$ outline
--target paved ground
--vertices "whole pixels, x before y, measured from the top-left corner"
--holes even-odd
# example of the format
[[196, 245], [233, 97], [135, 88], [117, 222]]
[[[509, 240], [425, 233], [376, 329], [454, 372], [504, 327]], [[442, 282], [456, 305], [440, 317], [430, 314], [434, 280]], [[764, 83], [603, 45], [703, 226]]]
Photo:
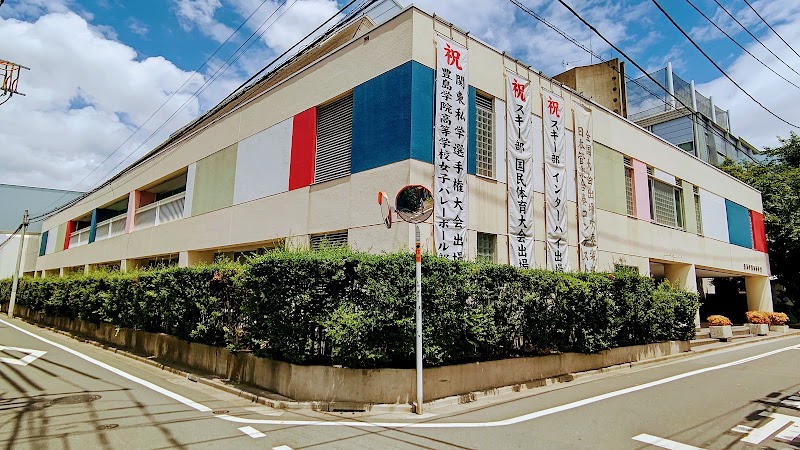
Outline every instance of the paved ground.
[[290, 412], [275, 411], [104, 350], [3, 316], [0, 322], [0, 446], [7, 448], [288, 448], [610, 448], [694, 448], [800, 448], [800, 338], [792, 337], [717, 351], [668, 363], [579, 379], [574, 382], [435, 410], [421, 419], [409, 414], [385, 414]]

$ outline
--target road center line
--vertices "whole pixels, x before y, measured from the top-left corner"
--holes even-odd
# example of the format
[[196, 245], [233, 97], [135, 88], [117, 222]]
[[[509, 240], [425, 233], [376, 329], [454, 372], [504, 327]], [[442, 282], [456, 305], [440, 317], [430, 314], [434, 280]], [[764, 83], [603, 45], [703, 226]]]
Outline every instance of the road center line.
[[[248, 419], [222, 414], [213, 417], [236, 423], [281, 426], [341, 426], [363, 428], [472, 428], [495, 427], [512, 425], [572, 409], [690, 377], [743, 364], [790, 350], [800, 349], [797, 344], [738, 360], [688, 372], [596, 396], [503, 420], [490, 422], [447, 422], [427, 423], [334, 421], [282, 420]], [[194, 401], [90, 357], [81, 353], [16, 326], [0, 318], [0, 322], [39, 340], [54, 346], [125, 378], [180, 402], [202, 412], [210, 412], [211, 409]]]

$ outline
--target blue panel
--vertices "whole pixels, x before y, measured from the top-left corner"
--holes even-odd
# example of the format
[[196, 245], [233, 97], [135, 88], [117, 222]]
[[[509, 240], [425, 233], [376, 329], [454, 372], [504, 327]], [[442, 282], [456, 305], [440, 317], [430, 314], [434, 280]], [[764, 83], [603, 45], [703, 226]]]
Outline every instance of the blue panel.
[[477, 130], [476, 117], [477, 113], [476, 104], [476, 91], [474, 87], [470, 86], [469, 88], [468, 113], [468, 147], [467, 158], [468, 174], [476, 174], [477, 144]]
[[753, 248], [752, 235], [752, 229], [749, 210], [742, 206], [725, 198], [725, 203], [727, 215], [729, 238], [729, 243], [748, 248]]
[[411, 158], [426, 162], [433, 163], [433, 139], [434, 103], [434, 70], [412, 60], [412, 98], [411, 147], [410, 154]]
[[98, 210], [94, 209], [92, 212], [91, 218], [91, 222], [89, 236], [89, 243], [91, 243], [95, 242], [96, 235], [96, 231], [98, 220]]
[[412, 63], [408, 62], [356, 87], [353, 92], [353, 119], [351, 173], [356, 173], [409, 159], [411, 146], [412, 83]]
[[39, 252], [39, 256], [43, 256], [45, 254], [48, 237], [48, 231], [44, 231], [41, 235], [40, 247]]

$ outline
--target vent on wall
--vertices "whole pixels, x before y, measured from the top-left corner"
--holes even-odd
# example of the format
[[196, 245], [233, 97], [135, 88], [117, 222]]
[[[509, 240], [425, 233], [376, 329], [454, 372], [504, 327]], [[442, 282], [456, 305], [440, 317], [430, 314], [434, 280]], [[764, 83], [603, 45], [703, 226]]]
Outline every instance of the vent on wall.
[[627, 156], [624, 156], [623, 159], [624, 165], [627, 167], [632, 167], [632, 158]]
[[318, 250], [322, 247], [331, 247], [346, 246], [348, 243], [348, 230], [324, 234], [318, 234], [310, 236], [310, 246], [312, 250]]
[[314, 183], [320, 183], [350, 175], [351, 167], [352, 129], [353, 99], [352, 94], [318, 108], [317, 119], [317, 139], [315, 173]]

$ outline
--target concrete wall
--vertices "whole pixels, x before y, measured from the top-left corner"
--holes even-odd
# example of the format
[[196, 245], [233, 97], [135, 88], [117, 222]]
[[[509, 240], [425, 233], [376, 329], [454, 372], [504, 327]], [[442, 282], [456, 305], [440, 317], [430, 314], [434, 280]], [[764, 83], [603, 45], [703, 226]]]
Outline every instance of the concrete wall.
[[[325, 366], [303, 366], [254, 356], [249, 353], [231, 353], [226, 349], [183, 341], [168, 335], [115, 327], [110, 324], [93, 324], [82, 320], [51, 317], [17, 306], [14, 313], [21, 317], [105, 342], [170, 363], [178, 363], [196, 371], [211, 373], [239, 382], [251, 384], [299, 401], [349, 402], [403, 404], [411, 403], [416, 399], [414, 369], [354, 369]], [[689, 341], [672, 341], [645, 345], [616, 348], [593, 354], [570, 353], [499, 360], [424, 369], [423, 376], [425, 401], [512, 385], [522, 384], [538, 380], [665, 356], [690, 351]]]

